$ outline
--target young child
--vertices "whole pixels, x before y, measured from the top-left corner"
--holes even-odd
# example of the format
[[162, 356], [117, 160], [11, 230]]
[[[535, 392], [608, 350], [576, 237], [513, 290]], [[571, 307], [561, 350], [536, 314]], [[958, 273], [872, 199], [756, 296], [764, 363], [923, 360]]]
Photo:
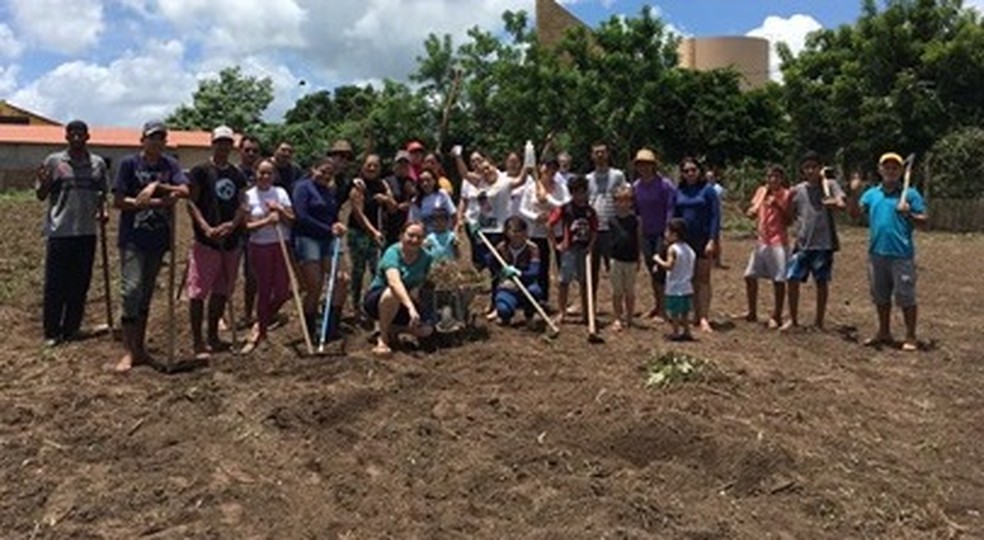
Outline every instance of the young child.
[[612, 327], [616, 333], [625, 328], [630, 328], [633, 324], [635, 301], [634, 292], [637, 272], [640, 266], [640, 252], [642, 240], [641, 222], [634, 212], [634, 190], [630, 184], [624, 184], [615, 190], [615, 214], [609, 220], [608, 229], [611, 233], [612, 247], [612, 265], [610, 275], [611, 280], [615, 320]]
[[585, 280], [586, 270], [585, 266], [587, 254], [594, 248], [598, 229], [598, 216], [589, 201], [588, 184], [587, 179], [581, 176], [571, 176], [568, 186], [572, 198], [570, 202], [554, 210], [548, 220], [548, 227], [552, 228], [558, 224], [562, 225], [563, 232], [560, 243], [550, 234], [551, 247], [560, 254], [561, 261], [560, 280], [558, 295], [560, 310], [556, 320], [557, 325], [564, 323], [565, 312], [564, 306], [567, 306], [570, 283], [575, 280], [579, 283], [580, 295], [585, 324], [588, 320], [588, 292]]
[[781, 166], [773, 165], [768, 170], [765, 185], [759, 187], [752, 199], [751, 205], [746, 214], [748, 218], [757, 220], [757, 229], [758, 241], [750, 256], [745, 272], [746, 292], [748, 307], [745, 319], [751, 322], [757, 321], [758, 279], [766, 279], [773, 282], [774, 306], [768, 323], [769, 329], [776, 329], [781, 326], [785, 296], [786, 268], [788, 257], [787, 244], [788, 246], [787, 227], [789, 220], [789, 191], [785, 186], [785, 172]]
[[[916, 334], [917, 312], [913, 232], [914, 227], [926, 224], [928, 220], [925, 204], [919, 192], [911, 187], [903, 194], [901, 178], [903, 169], [903, 159], [897, 153], [886, 153], [879, 159], [879, 173], [882, 178], [881, 184], [867, 189], [856, 203], [852, 200], [850, 207], [851, 215], [858, 217], [865, 211], [869, 228], [869, 275], [872, 298], [877, 310], [878, 322], [878, 333], [864, 343], [871, 346], [894, 345], [890, 328], [892, 300], [902, 309], [906, 330], [906, 336], [902, 346], [903, 351], [918, 351]], [[860, 191], [861, 183], [860, 179], [851, 183], [852, 192]]]
[[445, 261], [452, 261], [457, 260], [459, 255], [458, 248], [458, 240], [453, 230], [449, 227], [450, 215], [444, 208], [435, 208], [431, 216], [431, 222], [433, 229], [427, 236], [424, 243], [424, 247], [432, 257], [435, 264]]
[[[539, 249], [529, 238], [527, 221], [518, 216], [511, 216], [504, 224], [505, 239], [495, 247], [507, 266], [500, 268], [500, 278], [494, 294], [495, 308], [500, 324], [509, 326], [518, 308], [522, 308], [528, 325], [534, 324], [535, 308], [522, 293], [512, 279], [517, 278], [537, 301], [542, 301], [543, 296], [537, 280], [541, 263]], [[494, 258], [490, 263], [493, 267], [499, 266]]]
[[812, 274], [816, 283], [816, 301], [815, 328], [823, 329], [835, 250], [839, 249], [833, 211], [846, 209], [845, 194], [835, 180], [823, 178], [820, 156], [814, 152], [807, 152], [800, 161], [800, 170], [804, 180], [792, 188], [789, 195], [790, 216], [799, 222], [798, 230], [793, 252], [788, 264], [786, 272], [790, 319], [781, 326], [782, 331], [798, 327], [798, 313], [800, 286]]
[[696, 254], [684, 240], [686, 232], [686, 222], [681, 218], [672, 218], [666, 229], [667, 256], [665, 260], [658, 254], [652, 257], [656, 265], [667, 271], [665, 290], [665, 302], [666, 310], [674, 332], [666, 337], [672, 341], [692, 341], [689, 326], [689, 315], [692, 308], [694, 288], [692, 284]]

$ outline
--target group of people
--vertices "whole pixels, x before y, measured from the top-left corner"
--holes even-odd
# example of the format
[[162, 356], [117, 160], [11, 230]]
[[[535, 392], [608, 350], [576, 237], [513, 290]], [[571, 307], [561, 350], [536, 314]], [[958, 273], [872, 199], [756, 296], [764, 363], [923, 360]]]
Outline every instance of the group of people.
[[[534, 326], [542, 313], [558, 325], [579, 314], [588, 320], [603, 269], [611, 283], [615, 333], [636, 327], [636, 275], [647, 276], [654, 300], [646, 318], [672, 323], [671, 340], [690, 340], [692, 327], [711, 333], [711, 271], [720, 253], [722, 214], [720, 187], [708, 181], [699, 159], [685, 158], [679, 162], [679, 183], [661, 174], [659, 157], [649, 148], [636, 152], [631, 177], [613, 166], [608, 146], [598, 143], [591, 148], [592, 171], [585, 175], [572, 173], [570, 155], [545, 149], [538, 160], [528, 142], [526, 152], [508, 153], [501, 171], [493, 159], [477, 151], [466, 158], [458, 145], [451, 152], [461, 182], [458, 194], [442, 168], [440, 157], [415, 140], [394, 155], [391, 174], [385, 176], [381, 156], [366, 154], [354, 175], [348, 171], [356, 156], [349, 142], [338, 140], [308, 172], [293, 164], [291, 144], [283, 142], [266, 158], [255, 136], [238, 137], [239, 164], [231, 161], [238, 135], [224, 125], [213, 130], [211, 158], [186, 172], [166, 151], [167, 126], [156, 120], [143, 125], [140, 151], [121, 160], [112, 183], [105, 161], [87, 150], [88, 127], [75, 120], [66, 126], [67, 150], [51, 155], [38, 171], [37, 198], [48, 201], [43, 337], [51, 345], [78, 335], [92, 269], [98, 221], [108, 219], [104, 201], [108, 192], [120, 214], [118, 244], [122, 269], [122, 336], [125, 352], [115, 368], [123, 372], [140, 363], [154, 364], [144, 345], [150, 302], [165, 255], [173, 246], [175, 203], [185, 199], [194, 234], [184, 278], [195, 357], [203, 359], [227, 346], [219, 337], [222, 324], [236, 328], [235, 311], [226, 309], [242, 264], [245, 278], [243, 319], [250, 331], [241, 352], [251, 353], [283, 319], [278, 310], [292, 297], [292, 270], [297, 269], [304, 332], [323, 341], [337, 338], [345, 302], [350, 298], [357, 319], [376, 324], [375, 354], [388, 355], [402, 332], [421, 339], [433, 332], [436, 316], [427, 278], [434, 264], [467, 264], [490, 272], [492, 285], [486, 317], [509, 326], [521, 310]], [[871, 344], [891, 341], [890, 313], [893, 297], [906, 316], [905, 350], [917, 347], [913, 226], [926, 222], [925, 206], [917, 190], [901, 191], [902, 158], [890, 152], [878, 160], [882, 182], [854, 198], [861, 184], [852, 180], [849, 198], [835, 180], [824, 178], [821, 157], [809, 152], [800, 161], [801, 181], [790, 188], [782, 167], [772, 166], [746, 213], [757, 221], [758, 241], [747, 266], [748, 320], [757, 320], [758, 279], [772, 280], [775, 303], [767, 324], [785, 330], [799, 325], [799, 285], [812, 275], [817, 285], [816, 326], [823, 326], [835, 250], [839, 249], [834, 214], [843, 209], [868, 216], [871, 233], [869, 274], [880, 327]], [[579, 284], [580, 308], [570, 305], [570, 284]], [[550, 309], [552, 273], [557, 273], [556, 305]], [[470, 244], [471, 261], [460, 261], [464, 240]], [[791, 254], [786, 229], [797, 223]], [[784, 320], [783, 307], [788, 298], [789, 318]]]

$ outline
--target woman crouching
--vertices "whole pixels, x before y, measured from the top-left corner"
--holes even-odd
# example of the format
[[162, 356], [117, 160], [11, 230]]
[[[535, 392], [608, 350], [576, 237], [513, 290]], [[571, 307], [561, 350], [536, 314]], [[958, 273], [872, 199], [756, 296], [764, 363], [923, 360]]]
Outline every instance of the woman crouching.
[[399, 242], [387, 248], [380, 260], [377, 270], [363, 301], [363, 309], [369, 317], [379, 323], [379, 334], [373, 352], [378, 355], [387, 355], [391, 353], [394, 340], [400, 332], [408, 332], [419, 339], [432, 335], [433, 327], [421, 319], [420, 291], [426, 280], [432, 264], [432, 258], [422, 247], [425, 237], [425, 227], [419, 222], [410, 222], [403, 227]]

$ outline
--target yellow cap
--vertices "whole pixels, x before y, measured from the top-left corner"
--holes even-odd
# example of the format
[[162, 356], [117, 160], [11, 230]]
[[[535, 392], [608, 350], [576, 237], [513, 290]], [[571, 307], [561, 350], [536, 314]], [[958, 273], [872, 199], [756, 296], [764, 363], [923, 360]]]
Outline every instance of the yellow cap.
[[900, 165], [904, 163], [903, 158], [898, 154], [893, 152], [889, 152], [882, 155], [879, 160], [879, 166], [889, 161], [895, 161]]

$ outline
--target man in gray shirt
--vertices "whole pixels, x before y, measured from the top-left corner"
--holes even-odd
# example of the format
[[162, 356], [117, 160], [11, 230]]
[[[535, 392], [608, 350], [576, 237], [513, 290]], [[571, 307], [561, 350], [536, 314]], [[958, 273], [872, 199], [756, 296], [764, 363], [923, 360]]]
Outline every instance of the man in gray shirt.
[[803, 180], [790, 190], [790, 212], [798, 223], [796, 239], [793, 252], [787, 267], [787, 281], [790, 319], [781, 329], [787, 330], [798, 325], [798, 312], [800, 285], [812, 274], [817, 286], [815, 324], [816, 328], [823, 328], [828, 296], [828, 286], [831, 279], [834, 254], [839, 248], [834, 219], [834, 211], [846, 209], [845, 193], [834, 179], [823, 178], [820, 156], [814, 152], [808, 152], [802, 157], [800, 168]]
[[67, 149], [48, 156], [37, 172], [35, 193], [38, 199], [47, 202], [48, 207], [45, 215], [44, 232], [47, 239], [46, 247], [43, 321], [45, 345], [51, 346], [78, 336], [83, 318], [86, 298], [90, 284], [96, 243], [97, 220], [106, 218], [104, 205], [108, 184], [106, 163], [102, 158], [89, 152], [87, 146], [89, 138], [88, 127], [83, 121], [75, 120], [66, 125]]

